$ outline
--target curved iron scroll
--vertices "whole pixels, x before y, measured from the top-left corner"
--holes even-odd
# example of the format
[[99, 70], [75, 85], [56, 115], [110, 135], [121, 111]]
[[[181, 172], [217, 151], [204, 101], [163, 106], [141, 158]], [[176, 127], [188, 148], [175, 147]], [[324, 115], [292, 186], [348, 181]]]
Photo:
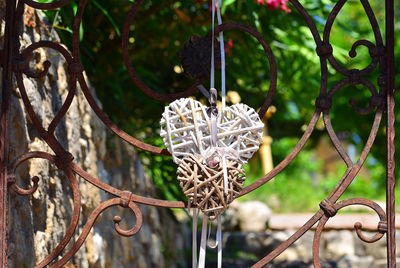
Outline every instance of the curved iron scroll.
[[[112, 206], [120, 206], [130, 209], [136, 217], [136, 224], [130, 229], [124, 230], [119, 226], [120, 216], [114, 216], [115, 231], [122, 236], [132, 236], [138, 232], [142, 224], [142, 214], [136, 203], [154, 206], [174, 208], [183, 208], [187, 205], [180, 201], [170, 201], [144, 197], [112, 187], [87, 173], [75, 163], [72, 155], [65, 150], [54, 134], [56, 128], [69, 109], [79, 85], [89, 104], [100, 119], [111, 131], [134, 147], [156, 154], [169, 155], [166, 150], [143, 142], [128, 134], [116, 126], [99, 107], [90, 91], [83, 73], [84, 67], [80, 59], [79, 32], [87, 0], [80, 0], [73, 23], [72, 52], [68, 51], [60, 44], [48, 41], [40, 41], [20, 50], [19, 38], [23, 13], [26, 6], [47, 11], [68, 5], [72, 0], [58, 0], [48, 3], [43, 3], [32, 0], [7, 0], [5, 40], [1, 60], [3, 71], [3, 79], [1, 117], [1, 151], [0, 210], [2, 214], [0, 240], [1, 263], [6, 266], [7, 237], [6, 230], [7, 219], [6, 210], [8, 188], [20, 195], [31, 195], [37, 188], [39, 177], [35, 176], [31, 179], [34, 185], [29, 189], [23, 189], [16, 184], [15, 172], [19, 165], [32, 158], [42, 158], [54, 164], [66, 174], [73, 191], [74, 202], [72, 219], [64, 237], [56, 248], [43, 260], [38, 263], [36, 267], [60, 267], [69, 261], [82, 245], [94, 224], [96, 219], [103, 211]], [[348, 0], [338, 0], [329, 15], [321, 37], [312, 18], [298, 0], [289, 0], [297, 11], [303, 17], [313, 36], [316, 46], [316, 52], [320, 60], [321, 76], [320, 93], [315, 102], [315, 111], [303, 135], [290, 154], [270, 172], [241, 191], [240, 195], [244, 195], [265, 184], [290, 164], [307, 142], [314, 130], [318, 120], [322, 117], [328, 134], [335, 148], [347, 166], [347, 170], [329, 196], [320, 203], [320, 209], [298, 230], [288, 239], [259, 261], [252, 267], [264, 267], [297, 240], [314, 225], [318, 224], [314, 239], [314, 265], [320, 268], [319, 243], [324, 224], [342, 208], [355, 204], [360, 204], [371, 208], [377, 213], [380, 219], [376, 234], [372, 237], [365, 237], [361, 230], [362, 224], [356, 223], [355, 228], [359, 238], [367, 242], [375, 242], [387, 233], [388, 257], [388, 266], [395, 267], [394, 212], [394, 92], [393, 25], [393, 0], [386, 0], [386, 39], [385, 46], [376, 18], [368, 0], [360, 0], [373, 30], [375, 41], [363, 40], [356, 41], [349, 52], [350, 57], [356, 57], [356, 50], [360, 45], [368, 48], [371, 61], [369, 65], [361, 70], [344, 68], [335, 58], [330, 40], [332, 26], [338, 14]], [[64, 57], [68, 66], [69, 91], [63, 105], [47, 128], [42, 125], [29, 100], [22, 77], [38, 78], [46, 76], [51, 62], [45, 61], [43, 71], [37, 72], [29, 68], [28, 57], [39, 48], [53, 49]], [[334, 95], [346, 85], [361, 85], [371, 92], [371, 96], [368, 108], [360, 108], [354, 100], [349, 100], [355, 112], [361, 114], [375, 113], [373, 124], [367, 141], [358, 160], [353, 162], [347, 154], [339, 140], [331, 123], [330, 112]], [[388, 185], [387, 190], [388, 200], [387, 213], [375, 203], [365, 199], [353, 199], [337, 202], [360, 170], [370, 151], [376, 137], [385, 108], [387, 112]], [[54, 156], [44, 152], [28, 152], [9, 164], [7, 142], [7, 123], [9, 112], [10, 84], [15, 78], [27, 111], [40, 136], [54, 152]], [[135, 0], [125, 20], [122, 37], [123, 60], [134, 83], [148, 96], [156, 100], [169, 101], [179, 98], [192, 95], [201, 83], [200, 79], [196, 80], [193, 85], [183, 92], [172, 94], [157, 93], [144, 83], [137, 74], [130, 60], [128, 49], [129, 29], [143, 0]], [[74, 235], [79, 219], [81, 194], [76, 179], [77, 175], [115, 197], [102, 203], [92, 212], [79, 237], [61, 258], [57, 258]], [[215, 28], [216, 32], [234, 30], [243, 31], [255, 37], [264, 49], [270, 68], [270, 89], [259, 111], [261, 118], [272, 103], [277, 84], [277, 69], [272, 49], [262, 35], [254, 29], [239, 23], [225, 23]], [[334, 87], [328, 88], [328, 64], [344, 77]], [[378, 68], [378, 88], [365, 77]]]

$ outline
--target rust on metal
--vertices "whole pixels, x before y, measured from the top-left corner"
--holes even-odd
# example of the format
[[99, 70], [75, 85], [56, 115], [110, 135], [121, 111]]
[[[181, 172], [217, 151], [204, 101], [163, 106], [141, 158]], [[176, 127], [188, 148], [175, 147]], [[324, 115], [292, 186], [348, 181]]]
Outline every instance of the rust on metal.
[[387, 158], [386, 177], [387, 187], [386, 191], [387, 225], [387, 251], [388, 267], [396, 267], [396, 246], [395, 241], [396, 237], [395, 230], [395, 154], [395, 111], [394, 113], [395, 99], [394, 94], [395, 90], [394, 45], [394, 0], [387, 0], [385, 8], [386, 18], [386, 55], [385, 60], [386, 74], [386, 91], [387, 113], [387, 123], [386, 127], [387, 141]]
[[[0, 255], [1, 267], [7, 267], [8, 191], [10, 190], [21, 196], [30, 196], [37, 190], [40, 177], [25, 178], [32, 182], [32, 186], [27, 189], [19, 187], [15, 178], [16, 171], [21, 164], [33, 158], [42, 158], [53, 164], [65, 174], [71, 186], [73, 197], [73, 213], [67, 229], [61, 241], [48, 256], [38, 262], [37, 267], [63, 267], [82, 246], [100, 214], [112, 206], [119, 206], [129, 210], [134, 214], [136, 221], [134, 226], [125, 230], [120, 226], [121, 216], [114, 216], [114, 229], [120, 236], [132, 236], [139, 232], [143, 222], [142, 212], [137, 204], [169, 208], [185, 208], [187, 204], [180, 201], [172, 201], [140, 196], [129, 191], [118, 189], [89, 174], [76, 163], [71, 155], [55, 137], [55, 130], [66, 114], [78, 90], [81, 90], [92, 109], [102, 122], [115, 134], [134, 147], [155, 154], [169, 156], [168, 150], [141, 141], [118, 128], [98, 106], [83, 74], [84, 66], [80, 58], [80, 48], [79, 31], [87, 0], [79, 0], [72, 28], [72, 51], [68, 51], [65, 47], [58, 43], [41, 40], [21, 50], [19, 40], [23, 15], [26, 6], [42, 10], [53, 10], [69, 4], [72, 0], [57, 0], [47, 3], [37, 2], [33, 0], [6, 0], [5, 33], [3, 47], [0, 56], [2, 71], [2, 93], [0, 123]], [[347, 1], [343, 0], [337, 1], [329, 14], [321, 36], [313, 19], [298, 0], [289, 0], [303, 18], [313, 37], [320, 62], [321, 78], [319, 93], [315, 100], [315, 110], [303, 135], [290, 153], [275, 168], [253, 183], [240, 191], [239, 196], [244, 195], [264, 185], [287, 167], [299, 153], [309, 140], [319, 119], [323, 120], [328, 135], [338, 153], [346, 165], [347, 169], [332, 192], [321, 202], [319, 210], [289, 238], [252, 266], [264, 267], [317, 224], [312, 248], [314, 267], [322, 267], [319, 255], [320, 241], [325, 224], [342, 208], [354, 205], [363, 205], [374, 211], [379, 217], [375, 235], [368, 237], [364, 234], [362, 224], [358, 222], [354, 223], [354, 228], [357, 235], [363, 242], [374, 243], [386, 234], [388, 267], [396, 267], [394, 191], [395, 182], [394, 169], [394, 123], [394, 13], [393, 0], [386, 0], [386, 25], [385, 44], [375, 16], [368, 0], [360, 0], [371, 25], [375, 41], [361, 40], [354, 42], [349, 52], [350, 57], [355, 57], [357, 47], [362, 46], [368, 49], [371, 62], [362, 69], [347, 69], [336, 60], [330, 40], [331, 30], [337, 16]], [[41, 71], [30, 69], [29, 61], [34, 51], [40, 48], [51, 49], [63, 56], [68, 66], [68, 94], [62, 106], [46, 130], [37, 116], [28, 97], [23, 80], [23, 76], [36, 79], [46, 76], [52, 63], [45, 61]], [[195, 81], [189, 88], [181, 92], [169, 94], [156, 92], [142, 81], [136, 72], [130, 58], [129, 43], [129, 30], [140, 7], [144, 0], [135, 0], [124, 21], [122, 37], [122, 59], [133, 82], [149, 97], [157, 101], [170, 101], [195, 94], [203, 79], [207, 79], [211, 39], [210, 33], [204, 37], [193, 37], [188, 45], [181, 51], [180, 56], [185, 73]], [[369, 136], [358, 160], [353, 162], [340, 142], [331, 122], [330, 111], [336, 93], [349, 85], [361, 85], [369, 91], [371, 96], [368, 107], [361, 109], [353, 99], [348, 100], [354, 111], [362, 115], [374, 113], [374, 119]], [[387, 112], [387, 208], [386, 212], [375, 202], [360, 197], [337, 202], [356, 177], [364, 163], [373, 145], [382, 121], [383, 113]], [[27, 152], [10, 162], [8, 158], [8, 126], [11, 92], [13, 77], [18, 87], [26, 110], [42, 140], [53, 150], [54, 154], [39, 151]], [[230, 22], [215, 27], [216, 34], [222, 31], [241, 31], [252, 35], [263, 47], [269, 66], [269, 89], [258, 113], [262, 118], [273, 100], [277, 86], [277, 68], [272, 49], [261, 33], [255, 29], [240, 23]], [[110, 194], [114, 197], [105, 201], [92, 211], [78, 238], [74, 241], [81, 208], [81, 196], [77, 176]], [[328, 64], [344, 77], [328, 89]], [[379, 74], [376, 83], [369, 80], [367, 76], [378, 69]], [[66, 251], [67, 244], [71, 245]]]
[[6, 25], [2, 54], [2, 91], [1, 95], [0, 136], [0, 260], [2, 267], [7, 267], [8, 237], [8, 191], [9, 185], [7, 167], [9, 159], [8, 153], [9, 151], [8, 126], [10, 107], [10, 102], [12, 82], [12, 73], [13, 55], [14, 51], [13, 42], [14, 35], [13, 34], [15, 26], [14, 21], [15, 10], [16, 4], [15, 0], [6, 0]]

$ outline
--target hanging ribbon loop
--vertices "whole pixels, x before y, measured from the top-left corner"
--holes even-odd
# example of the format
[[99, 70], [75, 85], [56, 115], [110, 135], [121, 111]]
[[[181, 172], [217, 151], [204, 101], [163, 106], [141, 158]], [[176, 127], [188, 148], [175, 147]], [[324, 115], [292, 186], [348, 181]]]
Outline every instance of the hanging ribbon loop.
[[[208, 113], [211, 122], [210, 127], [210, 142], [211, 148], [205, 152], [203, 156], [206, 160], [208, 167], [215, 168], [222, 159], [224, 182], [224, 193], [228, 194], [228, 179], [225, 154], [230, 152], [221, 151], [217, 146], [218, 131], [217, 126], [218, 109], [217, 106], [217, 90], [214, 88], [215, 84], [215, 63], [214, 50], [215, 28], [214, 24], [215, 20], [215, 10], [217, 10], [218, 25], [222, 24], [220, 9], [223, 0], [218, 0], [218, 2], [212, 0], [212, 29], [211, 52], [210, 88], [209, 102], [210, 106]], [[204, 268], [205, 264], [206, 251], [207, 223], [207, 215], [203, 214], [203, 221], [200, 248], [199, 261], [193, 259], [193, 268], [198, 264], [198, 268]], [[222, 111], [225, 109], [225, 59], [223, 33], [219, 32], [221, 56], [222, 100]], [[218, 268], [222, 268], [222, 242], [221, 219], [218, 215], [217, 239], [216, 244], [218, 248]], [[193, 246], [195, 246], [196, 239], [193, 234]], [[193, 249], [193, 258], [196, 258], [195, 249]], [[197, 217], [193, 224], [196, 222], [196, 228], [197, 226]], [[195, 232], [195, 226], [193, 225], [193, 232]]]

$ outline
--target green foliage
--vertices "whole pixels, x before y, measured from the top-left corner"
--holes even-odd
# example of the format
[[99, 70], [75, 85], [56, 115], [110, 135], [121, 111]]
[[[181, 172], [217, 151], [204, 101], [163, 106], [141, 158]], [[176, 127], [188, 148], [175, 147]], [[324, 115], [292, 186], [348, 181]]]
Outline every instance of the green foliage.
[[[258, 200], [266, 202], [275, 212], [304, 211], [313, 210], [324, 195], [325, 191], [321, 191], [321, 184], [319, 180], [320, 171], [322, 167], [322, 163], [316, 159], [313, 152], [307, 147], [285, 170], [268, 183], [260, 188], [243, 197], [243, 200]], [[273, 142], [272, 150], [277, 157], [275, 158], [277, 162], [282, 160], [287, 154], [296, 144], [298, 140], [291, 138], [284, 138]], [[248, 172], [248, 176], [245, 185], [248, 185], [264, 175], [259, 172]]]
[[[308, 148], [303, 152], [288, 167], [285, 171], [279, 174], [271, 181], [265, 185], [249, 194], [242, 197], [242, 200], [257, 200], [266, 202], [271, 209], [276, 213], [295, 212], [305, 211], [312, 212], [318, 208], [319, 203], [329, 195], [338, 183], [341, 175], [345, 173], [345, 166], [337, 163], [337, 171], [333, 173], [329, 172], [325, 173], [322, 169], [322, 162], [315, 159], [315, 155]], [[384, 200], [385, 196], [385, 189], [381, 186], [376, 178], [384, 179], [385, 172], [383, 165], [376, 165], [375, 160], [368, 158], [366, 164], [367, 168], [364, 171], [368, 170], [370, 172], [361, 172], [345, 192], [341, 199], [346, 199], [356, 197], [368, 198], [374, 200]], [[250, 172], [245, 184], [248, 185], [262, 176], [262, 173], [254, 173]], [[285, 140], [281, 142], [275, 142], [285, 149], [290, 150], [287, 146], [292, 147], [294, 140], [290, 141]]]
[[[272, 150], [275, 165], [284, 159], [300, 138], [314, 111], [314, 101], [319, 95], [321, 80], [321, 71], [319, 59], [315, 52], [316, 46], [310, 31], [301, 15], [290, 5], [291, 13], [268, 9], [248, 0], [223, 0], [223, 20], [241, 22], [257, 29], [270, 44], [276, 60], [278, 72], [278, 87], [273, 103], [277, 108], [277, 112], [268, 122], [269, 133], [274, 139]], [[154, 101], [141, 92], [129, 76], [122, 59], [121, 42], [122, 27], [133, 1], [106, 1], [94, 0], [88, 2], [80, 31], [81, 41], [81, 56], [90, 80], [103, 104], [104, 110], [121, 128], [140, 139], [161, 147], [162, 142], [159, 136], [159, 122], [165, 103]], [[208, 1], [163, 1], [145, 0], [130, 26], [129, 45], [130, 59], [138, 74], [145, 83], [158, 92], [170, 93], [185, 90], [193, 82], [175, 69], [181, 65], [177, 55], [192, 35], [205, 35], [210, 29], [210, 15]], [[245, 198], [257, 198], [269, 202], [275, 195], [280, 201], [279, 210], [311, 210], [316, 208], [320, 200], [331, 192], [345, 171], [340, 166], [335, 174], [327, 174], [322, 169], [322, 164], [316, 157], [313, 149], [324, 132], [323, 125], [319, 123], [306, 147], [288, 167], [272, 181]], [[227, 89], [239, 92], [243, 102], [253, 107], [259, 107], [267, 93], [270, 83], [269, 64], [261, 46], [255, 39], [244, 33], [234, 31], [224, 33], [225, 41], [231, 39], [234, 45], [227, 58]], [[366, 47], [358, 47], [356, 58], [350, 58], [348, 53], [353, 43], [360, 38], [375, 42], [369, 21], [359, 1], [349, 0], [343, 8], [333, 26], [330, 38], [336, 59], [347, 68], [363, 68], [370, 62]], [[374, 115], [361, 116], [355, 113], [348, 102], [353, 97], [360, 107], [367, 107], [371, 93], [361, 85], [342, 88], [334, 97], [331, 113], [333, 127], [343, 143], [354, 145], [359, 156], [370, 131]], [[358, 177], [345, 196], [359, 195], [380, 198], [384, 190], [385, 134], [383, 118], [372, 154], [366, 165], [369, 170], [369, 178]], [[162, 197], [169, 199], [184, 199], [175, 179], [176, 167], [169, 158], [141, 153], [148, 170]], [[46, 12], [47, 17], [67, 45], [71, 43], [72, 20], [77, 8], [77, 0], [60, 10]], [[302, 3], [322, 33], [328, 15], [336, 1], [330, 0], [303, 0]], [[372, 5], [382, 32], [384, 31], [384, 1], [372, 1]], [[344, 78], [329, 65], [328, 89]], [[259, 163], [253, 162], [247, 184], [262, 176]], [[369, 77], [375, 86], [378, 75], [376, 71]], [[397, 104], [396, 117], [400, 122], [400, 112]], [[400, 74], [400, 65], [396, 65], [396, 75]], [[396, 12], [400, 12], [400, 5], [396, 1]], [[400, 50], [396, 49], [396, 59], [400, 57]], [[396, 88], [399, 88], [400, 77], [397, 77]], [[396, 31], [400, 31], [400, 23], [396, 23]], [[400, 143], [396, 143], [397, 151], [400, 151]], [[395, 41], [400, 48], [400, 37]], [[203, 81], [203, 85], [208, 85], [208, 81]], [[197, 98], [204, 98], [198, 93]]]

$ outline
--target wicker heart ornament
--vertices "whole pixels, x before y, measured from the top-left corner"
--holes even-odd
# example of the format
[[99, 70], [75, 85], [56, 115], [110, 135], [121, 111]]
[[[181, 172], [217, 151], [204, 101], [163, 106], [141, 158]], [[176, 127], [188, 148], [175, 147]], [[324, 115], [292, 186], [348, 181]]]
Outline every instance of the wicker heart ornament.
[[178, 164], [177, 177], [183, 191], [188, 198], [190, 203], [201, 209], [210, 219], [214, 219], [223, 212], [238, 195], [243, 186], [245, 178], [245, 173], [242, 167], [258, 149], [262, 138], [264, 125], [254, 109], [244, 104], [237, 104], [225, 108], [216, 115], [214, 126], [216, 120], [216, 143], [212, 144], [211, 131], [212, 119], [208, 108], [199, 102], [190, 98], [181, 98], [166, 106], [161, 121], [161, 130], [160, 134], [168, 150], [172, 154], [174, 162]]
[[[172, 155], [175, 163], [180, 164], [181, 160], [191, 154], [205, 156], [211, 145], [211, 119], [208, 112], [208, 108], [199, 102], [190, 98], [183, 98], [176, 100], [166, 107], [161, 120], [161, 130], [160, 134], [168, 150]], [[259, 148], [259, 144], [262, 142], [263, 130], [264, 125], [254, 109], [244, 104], [239, 103], [226, 108], [217, 114], [217, 147], [227, 152], [227, 157], [240, 163], [245, 164]]]
[[211, 168], [206, 164], [204, 160], [193, 155], [191, 155], [182, 159], [177, 171], [177, 177], [184, 194], [188, 197], [191, 204], [193, 204], [199, 208], [212, 220], [216, 219], [218, 215], [219, 215], [226, 210], [228, 206], [238, 195], [243, 186], [245, 179], [245, 173], [240, 163], [232, 160], [227, 160], [228, 188], [228, 193], [224, 195], [224, 189], [223, 170], [221, 164], [216, 168]]

